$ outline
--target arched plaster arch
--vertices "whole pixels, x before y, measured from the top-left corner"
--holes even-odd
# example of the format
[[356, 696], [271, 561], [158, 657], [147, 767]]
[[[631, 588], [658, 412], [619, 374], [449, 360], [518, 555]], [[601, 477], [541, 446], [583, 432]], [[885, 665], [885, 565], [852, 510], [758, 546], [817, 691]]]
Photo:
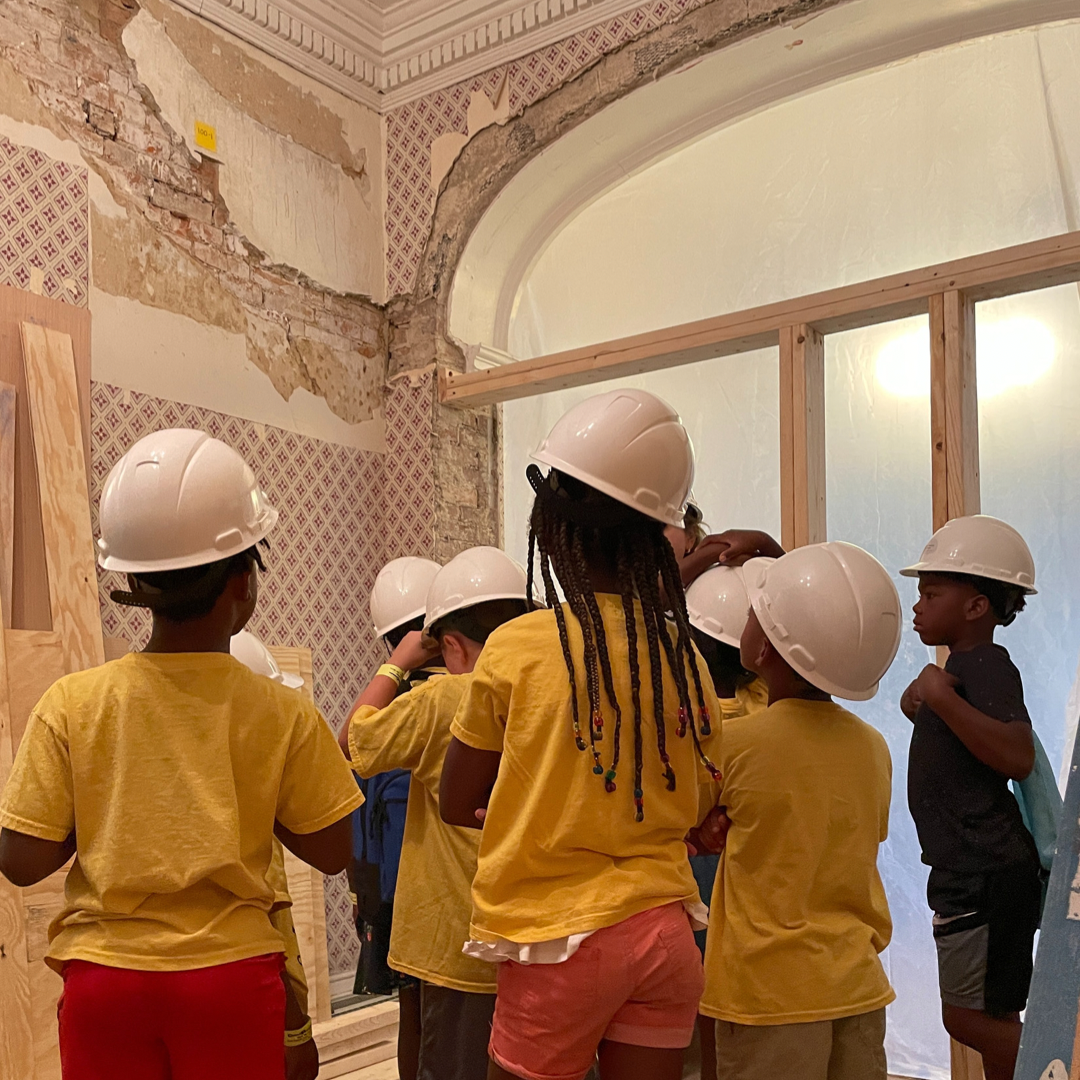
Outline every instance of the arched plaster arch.
[[438, 358], [460, 366], [463, 349], [481, 345], [505, 350], [509, 322], [519, 285], [552, 236], [583, 207], [626, 177], [711, 130], [799, 93], [930, 50], [995, 33], [1078, 16], [1077, 0], [856, 0], [808, 0], [788, 4], [715, 0], [609, 54], [505, 125], [484, 130], [466, 146], [441, 187], [427, 247], [418, 273], [414, 302], [429, 311]]

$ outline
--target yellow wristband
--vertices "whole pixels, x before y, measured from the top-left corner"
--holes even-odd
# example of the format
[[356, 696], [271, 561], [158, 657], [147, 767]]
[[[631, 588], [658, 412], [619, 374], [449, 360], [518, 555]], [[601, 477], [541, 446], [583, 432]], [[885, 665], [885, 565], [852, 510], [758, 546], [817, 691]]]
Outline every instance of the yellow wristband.
[[311, 1040], [313, 1036], [312, 1026], [312, 1022], [309, 1017], [306, 1022], [301, 1028], [290, 1031], [286, 1030], [284, 1034], [284, 1045], [287, 1047], [297, 1047]]
[[406, 670], [396, 665], [388, 663], [381, 665], [376, 674], [390, 678], [399, 686], [404, 682], [408, 675]]
[[358, 898], [356, 893], [352, 891], [349, 891], [348, 895], [351, 903], [354, 905], [358, 905]]

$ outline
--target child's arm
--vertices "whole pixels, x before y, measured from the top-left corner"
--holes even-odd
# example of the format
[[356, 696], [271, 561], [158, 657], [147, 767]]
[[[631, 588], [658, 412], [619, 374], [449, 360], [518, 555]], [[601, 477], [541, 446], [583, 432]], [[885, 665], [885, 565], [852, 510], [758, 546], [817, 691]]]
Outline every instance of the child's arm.
[[[385, 675], [376, 674], [358, 697], [338, 737], [339, 744], [346, 757], [352, 759], [349, 744], [349, 732], [353, 714], [362, 707], [368, 706], [381, 710], [393, 703], [398, 692], [399, 685], [395, 679]], [[413, 631], [406, 635], [395, 648], [387, 662], [407, 672], [416, 670], [438, 655], [438, 646], [424, 637], [421, 631]]]
[[762, 531], [734, 529], [705, 537], [695, 550], [679, 561], [680, 577], [686, 587], [713, 565], [727, 565], [738, 566], [753, 557], [765, 557], [778, 558], [784, 554], [783, 548], [768, 534]]
[[51, 841], [4, 828], [0, 832], [0, 871], [13, 885], [25, 887], [38, 883], [63, 867], [76, 852], [76, 838], [74, 830], [64, 841]]
[[279, 820], [275, 822], [274, 832], [283, 845], [299, 858], [324, 874], [332, 876], [346, 869], [352, 856], [352, 809], [345, 816], [327, 827], [305, 834], [292, 833]]
[[[295, 1046], [284, 1047], [286, 1080], [316, 1080], [319, 1072], [319, 1053], [314, 1038], [309, 1038]], [[301, 1032], [309, 1022], [309, 1018], [297, 997], [288, 975], [284, 971], [281, 977], [285, 991], [286, 1008], [285, 1013], [285, 1032]]]
[[1023, 780], [1031, 773], [1035, 760], [1034, 742], [1030, 725], [1021, 721], [1003, 721], [985, 714], [959, 696], [955, 689], [960, 680], [934, 665], [926, 665], [916, 682], [917, 693], [949, 727], [977, 759], [1010, 779]]
[[483, 816], [498, 774], [501, 757], [501, 752], [472, 748], [454, 737], [447, 750], [440, 782], [440, 815], [447, 824], [470, 828], [482, 828]]

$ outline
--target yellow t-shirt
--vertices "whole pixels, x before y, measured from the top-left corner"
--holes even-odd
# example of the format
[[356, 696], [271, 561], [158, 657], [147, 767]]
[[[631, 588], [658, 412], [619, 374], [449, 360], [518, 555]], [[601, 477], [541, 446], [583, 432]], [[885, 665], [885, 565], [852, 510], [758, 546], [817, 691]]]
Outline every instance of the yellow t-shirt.
[[283, 941], [267, 918], [276, 896], [269, 878], [275, 819], [295, 833], [311, 833], [336, 822], [361, 804], [362, 796], [331, 731], [314, 706], [296, 692], [252, 672], [227, 654], [136, 654], [63, 678], [47, 691], [31, 715], [0, 803], [0, 826], [56, 842], [77, 830], [77, 857], [66, 879], [66, 906], [50, 928], [49, 960], [55, 968], [70, 958], [140, 970], [179, 970], [210, 966], [283, 950]]
[[706, 956], [706, 991], [699, 1011], [710, 1017], [748, 1025], [800, 1023], [852, 1016], [884, 1007], [895, 998], [878, 957], [891, 938], [891, 919], [877, 867], [878, 846], [887, 836], [892, 766], [886, 743], [878, 732], [836, 703], [785, 699], [758, 713], [724, 722], [722, 801], [732, 822], [715, 881]]
[[737, 687], [735, 698], [719, 698], [722, 720], [726, 721], [765, 709], [768, 705], [768, 687], [763, 678], [755, 677], [749, 684]]
[[383, 710], [361, 707], [352, 718], [349, 735], [350, 753], [355, 770], [364, 778], [396, 768], [412, 772], [394, 908], [388, 963], [393, 969], [437, 985], [467, 992], [495, 994], [495, 965], [464, 956], [461, 949], [468, 937], [472, 882], [476, 869], [480, 830], [449, 826], [440, 819], [439, 786], [446, 751], [451, 739], [450, 725], [471, 676], [442, 675], [417, 684]]
[[[452, 726], [453, 735], [470, 747], [503, 753], [484, 824], [473, 891], [472, 939], [489, 942], [502, 938], [519, 943], [547, 941], [616, 924], [640, 912], [672, 902], [699, 900], [683, 837], [716, 802], [718, 788], [699, 761], [690, 734], [678, 738], [678, 697], [666, 659], [662, 661], [667, 748], [677, 781], [675, 792], [668, 792], [658, 752], [644, 623], [638, 610], [638, 651], [641, 661], [641, 684], [644, 821], [635, 822], [634, 789], [635, 739], [628, 646], [620, 597], [601, 593], [597, 598], [604, 624], [616, 693], [622, 709], [621, 754], [614, 793], [605, 792], [604, 778], [594, 774], [592, 754], [575, 746], [568, 677], [553, 611], [535, 611], [504, 624], [489, 637]], [[714, 758], [720, 751], [720, 711], [703, 658], [696, 658], [714, 732], [701, 743]], [[567, 625], [572, 655], [576, 658], [583, 737], [589, 738], [580, 628], [567, 609]], [[605, 770], [611, 766], [615, 715], [604, 696], [602, 757]]]

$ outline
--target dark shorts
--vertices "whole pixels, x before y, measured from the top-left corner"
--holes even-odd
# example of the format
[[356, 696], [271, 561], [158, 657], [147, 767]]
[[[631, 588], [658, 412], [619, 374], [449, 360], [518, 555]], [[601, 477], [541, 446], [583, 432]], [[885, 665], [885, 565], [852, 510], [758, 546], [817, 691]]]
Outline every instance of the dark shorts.
[[[698, 887], [701, 900], [706, 906], [710, 906], [712, 902], [712, 896], [720, 858], [719, 854], [698, 854], [690, 858], [690, 864]], [[695, 940], [704, 960], [707, 937], [707, 930], [699, 930], [694, 932]]]
[[1033, 968], [1033, 945], [1041, 914], [1042, 882], [1039, 868], [1035, 864], [982, 875], [963, 875], [932, 869], [927, 893], [934, 912], [934, 934], [938, 957], [940, 993], [944, 1003], [1001, 1017], [1025, 1009]]
[[496, 998], [494, 994], [479, 994], [444, 988], [428, 982], [420, 982], [421, 1015], [421, 1038], [419, 1058], [418, 1080], [486, 1080], [488, 1069], [488, 1047]]

